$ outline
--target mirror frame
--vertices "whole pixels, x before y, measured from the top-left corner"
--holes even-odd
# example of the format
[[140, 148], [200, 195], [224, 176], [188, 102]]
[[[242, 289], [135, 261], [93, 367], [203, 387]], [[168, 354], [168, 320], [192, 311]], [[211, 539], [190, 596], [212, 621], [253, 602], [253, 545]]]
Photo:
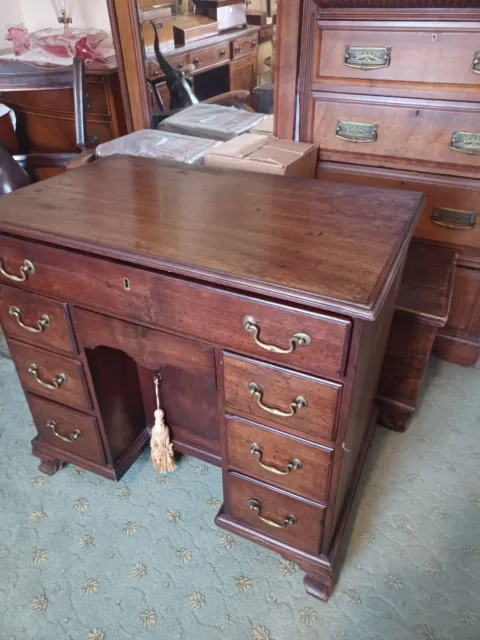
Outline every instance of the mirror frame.
[[[127, 122], [128, 132], [150, 128], [151, 118], [145, 75], [145, 65], [140, 23], [138, 16], [136, 0], [107, 0], [122, 92]], [[278, 0], [277, 9], [276, 48], [274, 59], [275, 95], [274, 104], [275, 126], [275, 134], [283, 138], [293, 139], [296, 109], [296, 86], [299, 60], [298, 51], [303, 0]]]

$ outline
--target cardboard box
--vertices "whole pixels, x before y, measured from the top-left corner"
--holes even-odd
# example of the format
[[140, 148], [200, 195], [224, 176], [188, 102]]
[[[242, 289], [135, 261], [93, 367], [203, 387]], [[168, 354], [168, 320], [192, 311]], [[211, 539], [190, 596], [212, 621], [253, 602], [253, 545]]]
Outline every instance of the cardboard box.
[[274, 115], [267, 115], [266, 118], [250, 130], [250, 133], [256, 134], [267, 135], [274, 138]]
[[318, 147], [314, 144], [277, 139], [265, 135], [249, 133], [242, 135], [223, 143], [217, 147], [208, 151], [205, 155], [204, 162], [205, 166], [227, 168], [294, 177], [315, 178], [318, 152]]

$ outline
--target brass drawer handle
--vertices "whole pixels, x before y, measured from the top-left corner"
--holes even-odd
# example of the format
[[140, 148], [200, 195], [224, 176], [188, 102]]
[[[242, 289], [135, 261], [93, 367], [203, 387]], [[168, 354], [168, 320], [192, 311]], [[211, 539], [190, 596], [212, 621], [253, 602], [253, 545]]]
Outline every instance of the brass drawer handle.
[[53, 420], [48, 420], [45, 425], [52, 430], [55, 436], [64, 442], [71, 444], [78, 440], [82, 435], [80, 430], [76, 429], [72, 432], [70, 436], [66, 437], [59, 434], [56, 430], [56, 422]]
[[480, 155], [480, 133], [476, 133], [453, 131], [450, 142], [450, 148], [455, 151], [471, 155]]
[[62, 385], [67, 383], [67, 376], [63, 373], [58, 374], [50, 383], [43, 381], [39, 376], [39, 372], [38, 367], [35, 363], [31, 363], [28, 368], [28, 372], [32, 374], [37, 382], [44, 387], [51, 390], [55, 390], [59, 389]]
[[304, 333], [297, 333], [292, 336], [289, 341], [290, 345], [288, 349], [284, 349], [279, 347], [261, 342], [259, 338], [259, 327], [254, 317], [250, 316], [246, 316], [243, 321], [243, 326], [246, 331], [253, 334], [254, 342], [260, 347], [272, 353], [281, 354], [289, 354], [294, 352], [297, 347], [302, 347], [311, 344], [311, 340], [310, 336]]
[[283, 529], [297, 524], [298, 522], [297, 517], [292, 514], [285, 517], [281, 523], [275, 521], [265, 517], [261, 515], [261, 503], [251, 498], [248, 502], [250, 509], [256, 513], [262, 522], [272, 527], [277, 528]]
[[274, 466], [268, 465], [262, 462], [262, 451], [257, 443], [252, 443], [250, 446], [250, 453], [257, 456], [259, 464], [263, 469], [277, 475], [285, 476], [292, 472], [300, 470], [304, 467], [302, 463], [299, 459], [294, 459], [287, 464], [285, 470], [280, 469]]
[[367, 143], [376, 142], [379, 125], [377, 124], [367, 124], [363, 123], [349, 122], [338, 120], [336, 127], [335, 136], [348, 142], [359, 143]]
[[471, 70], [473, 73], [480, 74], [480, 50], [479, 50], [475, 52], [472, 64]]
[[4, 268], [2, 259], [0, 259], [0, 273], [10, 280], [17, 282], [26, 282], [29, 273], [34, 274], [35, 272], [35, 268], [32, 262], [26, 259], [25, 259], [23, 264], [20, 268], [20, 276], [13, 275], [8, 273]]
[[243, 46], [236, 46], [235, 48], [235, 52], [239, 52], [237, 53], [243, 52]]
[[432, 214], [431, 219], [432, 223], [447, 228], [459, 230], [470, 230], [475, 228], [477, 214], [476, 212], [472, 212], [435, 207]]
[[15, 317], [19, 326], [28, 331], [34, 333], [42, 333], [45, 329], [50, 326], [50, 318], [47, 314], [42, 315], [41, 319], [37, 321], [37, 327], [34, 327], [24, 324], [21, 317], [21, 310], [17, 307], [11, 306], [9, 310], [9, 314]]
[[293, 417], [298, 411], [305, 410], [308, 406], [307, 399], [302, 396], [298, 396], [290, 405], [290, 411], [287, 412], [279, 409], [266, 406], [262, 401], [263, 393], [259, 386], [254, 382], [249, 382], [249, 388], [250, 394], [256, 398], [257, 404], [262, 410], [279, 417]]
[[346, 45], [345, 48], [344, 65], [350, 67], [363, 71], [374, 70], [388, 67], [390, 65], [392, 46], [376, 47], [366, 47]]
[[227, 55], [227, 51], [225, 49], [221, 49], [219, 53], [220, 57], [225, 57]]

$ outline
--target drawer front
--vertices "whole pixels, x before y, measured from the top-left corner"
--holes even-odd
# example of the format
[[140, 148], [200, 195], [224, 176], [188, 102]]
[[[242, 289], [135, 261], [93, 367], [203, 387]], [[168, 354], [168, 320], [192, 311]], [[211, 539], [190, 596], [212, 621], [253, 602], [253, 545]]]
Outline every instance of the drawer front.
[[453, 103], [433, 101], [422, 101], [392, 98], [377, 98], [325, 93], [322, 98], [320, 93], [315, 99], [313, 141], [320, 145], [320, 160], [339, 160], [347, 162], [395, 167], [414, 170], [435, 170], [440, 172], [477, 177], [480, 167], [480, 105], [465, 103]]
[[312, 437], [331, 441], [334, 436], [337, 410], [340, 398], [341, 385], [327, 381], [300, 374], [271, 365], [264, 364], [225, 353], [224, 358], [224, 382], [225, 406], [230, 413], [242, 412], [308, 435]]
[[480, 249], [480, 184], [478, 180], [423, 175], [417, 173], [414, 178], [403, 172], [355, 172], [349, 167], [340, 170], [332, 165], [319, 163], [317, 178], [330, 181], [347, 182], [377, 187], [403, 189], [423, 192], [426, 197], [426, 203], [418, 223], [415, 233], [416, 238], [433, 241], [446, 245], [451, 245], [458, 249], [460, 254]]
[[[24, 111], [27, 113], [35, 112], [40, 113], [44, 111], [50, 116], [67, 115], [72, 118], [74, 113], [73, 90], [63, 90], [59, 92], [58, 90], [22, 91], [5, 94], [4, 101], [10, 103], [16, 111]], [[109, 116], [109, 111], [105, 88], [105, 81], [101, 78], [95, 78], [91, 77], [86, 80], [85, 88], [86, 94], [86, 105], [87, 113], [93, 115], [100, 115]], [[57, 149], [54, 145], [53, 149]]]
[[313, 82], [338, 82], [360, 86], [390, 86], [402, 82], [402, 88], [424, 90], [433, 89], [478, 91], [480, 67], [480, 22], [431, 22], [427, 23], [388, 21], [375, 22], [363, 21], [320, 21], [317, 30]]
[[99, 464], [106, 464], [98, 432], [96, 418], [86, 415], [33, 395], [28, 394], [27, 398], [38, 433], [45, 442], [62, 450], [62, 458], [68, 461], [68, 455], [77, 456]]
[[[187, 65], [188, 61], [188, 54], [181, 54], [179, 55], [171, 56], [167, 56], [168, 61], [174, 68], [179, 69], [183, 69]], [[162, 71], [158, 62], [151, 60], [146, 63], [147, 73], [151, 77], [164, 75]]]
[[225, 42], [225, 44], [215, 46], [210, 48], [200, 49], [195, 51], [190, 54], [190, 63], [194, 65], [196, 71], [203, 69], [220, 65], [226, 62], [230, 59], [229, 44]]
[[17, 372], [24, 388], [32, 392], [43, 396], [55, 401], [81, 410], [90, 411], [92, 407], [82, 367], [80, 362], [49, 353], [40, 349], [11, 340], [9, 344], [11, 354], [16, 366]]
[[6, 286], [0, 286], [0, 321], [6, 335], [11, 338], [15, 338], [39, 346], [57, 351], [73, 354], [77, 353], [68, 317], [67, 305], [44, 297]]
[[229, 473], [227, 477], [224, 492], [229, 512], [234, 519], [249, 527], [301, 550], [314, 554], [319, 552], [323, 532], [324, 512], [323, 508], [291, 497], [264, 485], [235, 474]]
[[241, 38], [235, 39], [232, 43], [232, 55], [233, 59], [235, 59], [248, 55], [252, 54], [258, 50], [258, 35], [245, 38]]
[[322, 503], [326, 502], [331, 463], [333, 459], [333, 450], [313, 445], [252, 423], [232, 418], [226, 418], [226, 430], [228, 454], [228, 468], [302, 496]]
[[[334, 316], [296, 311], [284, 305], [262, 302], [250, 297], [218, 292], [210, 287], [193, 285], [174, 278], [32, 243], [0, 236], [0, 257], [7, 272], [19, 277], [26, 258], [34, 264], [34, 272], [25, 271], [25, 282], [17, 282], [18, 286], [49, 294], [62, 299], [127, 319], [168, 329], [176, 333], [199, 338], [238, 351], [291, 367], [331, 377], [342, 377], [349, 345], [351, 321]], [[288, 353], [273, 352], [271, 345], [284, 351]], [[9, 282], [8, 278], [0, 274], [0, 282]]]

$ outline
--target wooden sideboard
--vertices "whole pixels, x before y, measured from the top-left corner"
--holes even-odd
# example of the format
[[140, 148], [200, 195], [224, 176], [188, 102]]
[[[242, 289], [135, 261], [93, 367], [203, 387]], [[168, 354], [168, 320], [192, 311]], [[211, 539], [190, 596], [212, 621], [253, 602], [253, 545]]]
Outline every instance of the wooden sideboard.
[[[246, 90], [252, 92], [257, 85], [258, 67], [258, 54], [260, 27], [250, 26], [243, 29], [233, 29], [218, 35], [196, 41], [164, 53], [172, 66], [181, 69], [188, 65], [192, 65], [196, 68], [192, 74], [194, 85], [194, 90], [200, 99], [208, 98], [220, 93], [238, 90]], [[148, 51], [146, 63], [146, 77], [150, 81], [148, 89], [152, 114], [160, 113], [158, 101], [155, 95], [155, 90], [160, 94], [165, 110], [169, 110], [170, 104], [169, 92], [165, 82], [157, 82], [161, 77], [161, 70], [152, 52]], [[225, 74], [216, 74], [209, 82], [207, 74], [216, 69], [223, 69]], [[155, 88], [152, 85], [151, 81], [155, 81]]]
[[[359, 184], [425, 191], [428, 200], [414, 235], [423, 241], [453, 248], [458, 256], [451, 312], [446, 326], [439, 331], [435, 346], [441, 357], [461, 364], [474, 365], [480, 353], [480, 60], [480, 7], [473, 0], [303, 0], [293, 0], [279, 17], [278, 80], [276, 108], [276, 133], [320, 144], [317, 178]], [[298, 82], [299, 107], [294, 99]]]
[[[75, 135], [73, 101], [72, 91], [47, 91], [5, 92], [0, 95], [0, 101], [7, 104], [14, 110], [17, 118], [17, 135], [19, 146], [19, 153], [31, 153], [39, 151], [75, 151]], [[87, 107], [87, 132], [90, 143], [95, 145], [126, 134], [127, 130], [119, 79], [116, 63], [112, 58], [107, 68], [97, 69], [88, 66], [85, 86]], [[45, 178], [63, 171], [63, 169], [36, 169], [37, 178]]]
[[214, 169], [177, 167], [149, 159], [120, 156], [108, 158], [5, 196], [0, 202], [0, 319], [38, 431], [32, 450], [41, 460], [40, 470], [52, 474], [68, 461], [111, 479], [119, 479], [147, 443], [155, 405], [153, 375], [161, 371], [160, 398], [176, 449], [222, 466], [224, 501], [216, 520], [221, 527], [274, 550], [305, 570], [307, 592], [327, 600], [339, 567], [343, 534], [372, 433], [376, 390], [407, 250], [424, 199], [420, 194]]

